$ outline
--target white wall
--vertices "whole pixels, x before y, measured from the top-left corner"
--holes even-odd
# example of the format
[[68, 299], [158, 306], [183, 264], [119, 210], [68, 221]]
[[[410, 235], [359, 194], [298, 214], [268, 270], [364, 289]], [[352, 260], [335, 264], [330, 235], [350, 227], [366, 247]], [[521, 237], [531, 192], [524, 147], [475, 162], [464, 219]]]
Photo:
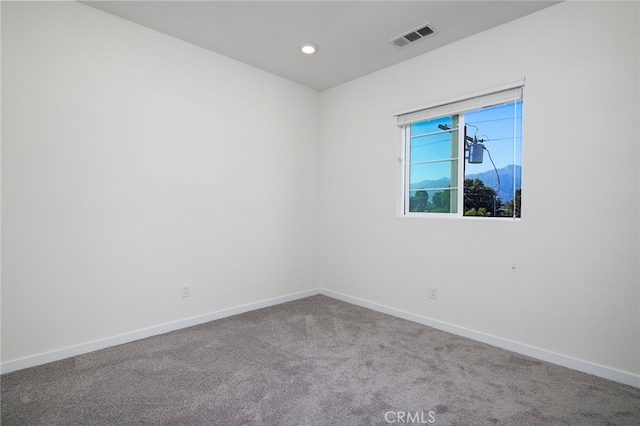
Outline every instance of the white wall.
[[[2, 362], [8, 362], [140, 329], [317, 287], [319, 93], [307, 88], [75, 2], [2, 2], [2, 248]], [[179, 284], [191, 284], [191, 298], [179, 298]]]
[[[322, 93], [321, 184], [321, 286], [340, 293], [529, 346], [637, 375], [640, 371], [639, 187], [639, 3], [567, 2]], [[520, 222], [432, 219], [405, 219], [395, 216], [397, 130], [392, 112], [407, 106], [436, 100], [525, 77], [523, 131], [523, 218]], [[439, 287], [439, 300], [430, 300], [427, 292], [430, 285]]]

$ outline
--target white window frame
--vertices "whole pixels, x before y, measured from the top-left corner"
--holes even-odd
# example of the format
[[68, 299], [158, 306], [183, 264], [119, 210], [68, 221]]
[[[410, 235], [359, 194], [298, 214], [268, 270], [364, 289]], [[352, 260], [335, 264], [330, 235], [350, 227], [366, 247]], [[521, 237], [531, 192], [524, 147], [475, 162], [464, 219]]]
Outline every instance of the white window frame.
[[[397, 139], [398, 169], [398, 179], [397, 216], [408, 218], [435, 218], [483, 220], [521, 220], [516, 217], [490, 217], [464, 216], [464, 169], [460, 162], [465, 162], [465, 113], [486, 107], [522, 100], [525, 82], [524, 78], [496, 86], [449, 98], [399, 110], [393, 114], [397, 117], [398, 135]], [[409, 180], [410, 168], [406, 166], [410, 159], [410, 141], [410, 124], [458, 114], [457, 184], [456, 189], [457, 211], [453, 213], [419, 212], [408, 212], [409, 205], [410, 191], [406, 190]]]

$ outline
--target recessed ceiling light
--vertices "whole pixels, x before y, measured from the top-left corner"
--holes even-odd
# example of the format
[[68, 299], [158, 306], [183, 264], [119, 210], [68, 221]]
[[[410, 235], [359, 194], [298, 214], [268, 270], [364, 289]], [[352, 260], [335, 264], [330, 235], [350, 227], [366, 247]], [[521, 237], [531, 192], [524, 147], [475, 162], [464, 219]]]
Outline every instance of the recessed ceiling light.
[[304, 53], [310, 55], [314, 53], [318, 50], [318, 46], [312, 43], [306, 43], [300, 46], [300, 50]]

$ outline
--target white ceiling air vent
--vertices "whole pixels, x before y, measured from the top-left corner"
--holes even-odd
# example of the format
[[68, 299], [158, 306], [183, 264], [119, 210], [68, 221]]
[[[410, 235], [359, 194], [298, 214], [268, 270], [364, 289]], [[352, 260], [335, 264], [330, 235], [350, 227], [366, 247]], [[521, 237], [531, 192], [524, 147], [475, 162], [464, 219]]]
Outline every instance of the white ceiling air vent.
[[408, 32], [402, 35], [388, 41], [397, 47], [403, 47], [411, 43], [415, 42], [424, 38], [434, 33], [435, 32], [431, 26], [427, 23]]

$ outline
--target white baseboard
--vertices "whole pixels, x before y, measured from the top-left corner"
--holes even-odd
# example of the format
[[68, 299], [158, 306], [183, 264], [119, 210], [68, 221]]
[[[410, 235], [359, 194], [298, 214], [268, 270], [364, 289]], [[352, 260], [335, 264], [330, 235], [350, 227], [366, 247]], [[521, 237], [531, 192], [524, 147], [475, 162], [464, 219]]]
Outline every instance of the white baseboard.
[[640, 375], [637, 375], [564, 355], [541, 349], [491, 335], [439, 321], [386, 306], [326, 289], [319, 289], [320, 294], [346, 302], [421, 324], [464, 337], [534, 358], [617, 382], [640, 388]]
[[235, 315], [307, 297], [319, 294], [315, 289], [260, 301], [202, 315], [159, 325], [77, 345], [15, 360], [0, 363], [0, 373], [3, 374], [56, 361], [126, 343], [184, 328]]
[[181, 320], [93, 341], [78, 345], [6, 362], [0, 363], [0, 373], [3, 374], [56, 361], [157, 335], [227, 317], [319, 294], [359, 306], [432, 327], [444, 331], [544, 361], [635, 387], [640, 388], [640, 375], [633, 374], [527, 345], [411, 313], [326, 289], [320, 288], [269, 299]]

